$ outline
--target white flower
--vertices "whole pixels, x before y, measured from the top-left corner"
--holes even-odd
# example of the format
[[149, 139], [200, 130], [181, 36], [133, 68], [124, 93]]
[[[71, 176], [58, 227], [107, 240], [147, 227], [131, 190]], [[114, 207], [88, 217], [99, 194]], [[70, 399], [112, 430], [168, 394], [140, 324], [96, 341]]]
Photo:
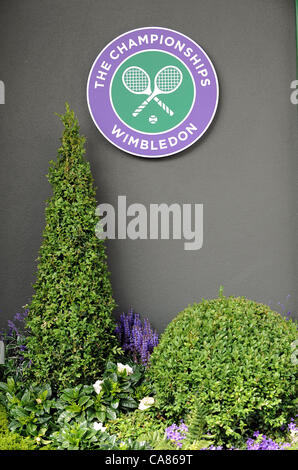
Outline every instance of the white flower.
[[124, 372], [125, 371], [126, 371], [126, 375], [130, 375], [133, 374], [133, 369], [128, 365], [124, 365], [121, 363], [117, 363], [117, 371], [120, 373]]
[[103, 380], [97, 380], [93, 385], [94, 391], [95, 389], [96, 394], [99, 394], [101, 392], [102, 388], [102, 386]]
[[154, 398], [152, 397], [144, 397], [140, 402], [138, 408], [140, 410], [145, 410], [151, 407], [154, 403]]
[[102, 423], [98, 422], [95, 422], [93, 425], [94, 430], [103, 432], [106, 430], [106, 426], [105, 428]]

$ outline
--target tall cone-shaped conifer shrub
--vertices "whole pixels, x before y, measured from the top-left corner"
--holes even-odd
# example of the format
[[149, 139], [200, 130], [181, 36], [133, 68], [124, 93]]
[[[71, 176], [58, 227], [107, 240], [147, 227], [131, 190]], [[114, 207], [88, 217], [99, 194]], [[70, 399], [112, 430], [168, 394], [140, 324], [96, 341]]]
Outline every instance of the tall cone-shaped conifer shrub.
[[43, 234], [43, 242], [39, 253], [37, 279], [34, 287], [35, 293], [30, 304], [27, 325], [29, 332], [26, 354], [33, 363], [27, 373], [28, 379], [38, 382], [49, 382], [57, 389], [83, 382], [88, 383], [101, 375], [107, 357], [117, 353], [118, 345], [114, 333], [115, 324], [111, 316], [115, 305], [107, 266], [104, 242], [95, 236], [95, 227], [99, 220], [95, 213], [96, 203], [94, 186], [89, 163], [85, 159], [85, 137], [80, 135], [78, 121], [71, 109], [66, 104], [66, 113], [60, 117], [64, 127], [61, 143], [56, 161], [51, 161], [48, 178], [54, 192], [46, 207], [46, 224]]

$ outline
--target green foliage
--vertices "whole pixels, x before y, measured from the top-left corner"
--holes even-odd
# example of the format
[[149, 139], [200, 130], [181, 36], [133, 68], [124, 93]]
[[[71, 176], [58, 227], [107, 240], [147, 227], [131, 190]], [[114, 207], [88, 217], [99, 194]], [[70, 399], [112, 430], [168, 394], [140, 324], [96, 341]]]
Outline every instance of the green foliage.
[[9, 377], [13, 377], [15, 381], [23, 381], [23, 372], [30, 364], [28, 359], [24, 360], [24, 352], [26, 341], [26, 335], [25, 320], [28, 314], [28, 310], [23, 310], [14, 315], [13, 320], [9, 320], [7, 330], [1, 331], [0, 334], [0, 338], [4, 344], [4, 355], [5, 359], [4, 364], [0, 364], [0, 381], [4, 381]]
[[9, 432], [8, 425], [8, 421], [6, 413], [4, 408], [0, 406], [0, 450], [33, 450], [36, 448], [36, 444], [32, 439], [24, 438], [17, 434]]
[[106, 432], [97, 431], [86, 421], [80, 420], [82, 421], [74, 422], [72, 424], [66, 423], [56, 432], [52, 436], [54, 447], [59, 450], [85, 450], [106, 449], [110, 449], [114, 447], [116, 443], [116, 436], [109, 436]]
[[136, 442], [131, 439], [125, 441], [121, 441], [114, 435], [109, 435], [106, 431], [96, 430], [86, 421], [81, 421], [70, 424], [66, 424], [57, 432], [52, 435], [54, 447], [59, 450], [136, 450], [142, 450], [146, 449], [146, 442]]
[[4, 407], [0, 405], [0, 434], [3, 434], [7, 432], [8, 430], [8, 421], [6, 412]]
[[287, 448], [287, 450], [296, 450], [297, 452], [298, 448], [298, 442], [294, 443], [290, 446], [292, 447]]
[[[134, 364], [128, 374], [123, 365], [108, 362], [102, 380], [92, 385], [80, 385], [62, 390], [58, 398], [52, 396], [52, 391], [49, 385], [32, 385], [26, 389], [24, 383], [16, 383], [13, 379], [9, 378], [6, 383], [0, 383], [0, 400], [7, 409], [9, 424], [8, 426], [6, 415], [3, 424], [0, 416], [0, 433], [3, 426], [25, 437], [31, 437], [40, 446], [48, 446], [68, 449], [111, 448], [111, 446], [120, 444], [111, 436], [94, 429], [94, 423], [105, 424], [117, 418], [120, 413], [126, 413], [137, 408], [139, 403], [137, 396], [142, 388], [142, 383], [144, 379], [142, 366]], [[130, 434], [124, 439], [126, 448], [131, 450], [137, 449], [139, 445]]]
[[8, 331], [1, 332], [0, 336], [4, 343], [5, 355], [5, 359], [4, 364], [0, 364], [0, 380], [2, 381], [7, 379], [7, 377], [11, 377], [18, 381], [23, 381], [23, 372], [29, 365], [29, 361], [24, 359], [24, 352], [26, 340], [25, 323], [25, 319], [28, 312], [25, 310], [20, 313], [16, 313], [12, 321], [8, 321]]
[[[159, 415], [157, 416], [150, 410], [143, 411], [135, 410], [134, 412], [126, 414], [122, 414], [115, 420], [107, 423], [107, 431], [112, 434], [122, 441], [129, 439], [133, 441], [147, 443], [147, 447], [154, 450], [179, 450], [175, 444], [166, 438], [165, 430], [169, 423]], [[198, 439], [192, 440], [188, 434], [187, 437], [183, 442], [182, 450], [199, 450], [207, 447], [212, 444], [211, 437], [207, 436], [200, 440]]]
[[[51, 440], [47, 441], [35, 434], [34, 438], [24, 437], [19, 434], [10, 432], [8, 426], [8, 421], [6, 412], [4, 408], [0, 406], [0, 450], [33, 450], [38, 449], [45, 450], [49, 449], [70, 450], [95, 450], [100, 449], [143, 450], [149, 446], [144, 442], [138, 442], [131, 438], [119, 440], [115, 435], [111, 435], [104, 431], [96, 430], [93, 424], [84, 420], [82, 414], [79, 419], [70, 423], [63, 423], [56, 431], [51, 434]], [[31, 435], [30, 429], [23, 427], [23, 433], [26, 432]], [[51, 442], [51, 446], [42, 446], [40, 445]], [[20, 431], [19, 425], [17, 430]]]
[[138, 403], [135, 398], [135, 388], [143, 381], [143, 377], [140, 366], [134, 365], [133, 372], [130, 376], [123, 372], [119, 372], [115, 363], [108, 362], [100, 384], [100, 393], [96, 393], [97, 387], [79, 385], [73, 388], [63, 390], [56, 405], [59, 412], [58, 421], [59, 425], [66, 423], [72, 423], [76, 421], [85, 421], [89, 423], [96, 421], [103, 423], [110, 420], [115, 420], [120, 412], [125, 412], [133, 410], [138, 407]]
[[[144, 375], [142, 375], [142, 381], [138, 381], [134, 389], [134, 398], [139, 402], [145, 397], [153, 397], [155, 392], [152, 385]], [[139, 368], [142, 374], [144, 374], [145, 370], [141, 365], [136, 366]], [[133, 367], [135, 370], [136, 365], [137, 364], [133, 363]]]
[[212, 438], [201, 438], [203, 439], [193, 441], [189, 439], [185, 439], [185, 441], [183, 441], [182, 450], [208, 450], [208, 449], [212, 444], [213, 446], [213, 442]]
[[15, 383], [14, 380], [9, 378], [6, 383], [0, 383], [0, 389], [2, 401], [4, 402], [8, 413], [9, 421], [9, 430], [17, 433], [25, 437], [31, 437], [37, 440], [41, 444], [46, 445], [50, 443], [47, 437], [54, 428], [52, 417], [55, 406], [55, 402], [51, 399], [52, 393], [50, 386], [31, 386], [27, 389], [24, 389], [24, 385], [20, 383]]
[[297, 367], [291, 361], [291, 344], [297, 337], [297, 326], [291, 321], [287, 321], [268, 307], [243, 298], [225, 298], [222, 294], [219, 299], [203, 301], [187, 308], [176, 317], [167, 328], [151, 357], [151, 366], [147, 374], [153, 382], [156, 392], [156, 405], [166, 417], [176, 420], [186, 417], [194, 400], [197, 404], [197, 413], [201, 416], [204, 412], [206, 419], [206, 427], [215, 437], [216, 443], [235, 444], [248, 437], [256, 430], [264, 432], [278, 432], [280, 426], [287, 424], [291, 416], [295, 416], [297, 409]]
[[51, 383], [52, 387], [60, 389], [81, 383], [90, 382], [103, 371], [105, 361], [109, 355], [119, 351], [114, 333], [114, 325], [112, 314], [115, 304], [113, 298], [106, 258], [104, 243], [95, 236], [95, 227], [99, 220], [95, 213], [96, 204], [95, 191], [89, 163], [85, 159], [85, 138], [79, 134], [79, 126], [76, 117], [67, 104], [65, 114], [61, 116], [64, 130], [56, 162], [51, 161], [48, 178], [53, 190], [53, 195], [47, 203], [46, 212], [46, 224], [43, 234], [43, 242], [39, 254], [37, 280], [34, 286], [35, 293], [29, 306], [29, 314], [27, 323], [30, 333], [27, 343], [27, 356], [33, 363], [27, 374], [27, 378], [38, 383]]
[[149, 450], [151, 449], [149, 445], [146, 441], [134, 441], [134, 440], [129, 438], [125, 441], [120, 441], [119, 445], [118, 446], [118, 450]]
[[207, 411], [206, 407], [201, 406], [201, 404], [196, 400], [192, 406], [189, 418], [189, 424], [187, 437], [188, 441], [192, 443], [201, 439], [207, 432], [207, 423], [206, 419], [207, 415]]
[[28, 438], [24, 438], [21, 436], [17, 434], [13, 433], [7, 433], [3, 434], [0, 434], [0, 450], [35, 450], [36, 448], [36, 443], [30, 439]]
[[142, 411], [140, 410], [136, 410], [130, 413], [121, 413], [117, 419], [107, 423], [107, 429], [109, 433], [114, 434], [121, 440], [132, 439], [138, 441], [145, 441], [149, 443], [152, 448], [155, 444], [164, 438], [166, 423], [164, 419], [158, 418], [149, 410]]
[[19, 381], [23, 380], [24, 373], [25, 369], [29, 367], [29, 359], [20, 361], [19, 357], [25, 353], [16, 349], [19, 348], [25, 344], [26, 340], [24, 336], [19, 336], [15, 338], [12, 342], [10, 337], [5, 344], [5, 364], [0, 364], [0, 380], [5, 380], [9, 377], [14, 378], [14, 380]]
[[175, 444], [175, 443], [170, 440], [166, 438], [165, 432], [162, 432], [161, 430], [159, 431], [152, 432], [148, 434], [148, 441], [150, 445], [153, 450], [179, 450]]

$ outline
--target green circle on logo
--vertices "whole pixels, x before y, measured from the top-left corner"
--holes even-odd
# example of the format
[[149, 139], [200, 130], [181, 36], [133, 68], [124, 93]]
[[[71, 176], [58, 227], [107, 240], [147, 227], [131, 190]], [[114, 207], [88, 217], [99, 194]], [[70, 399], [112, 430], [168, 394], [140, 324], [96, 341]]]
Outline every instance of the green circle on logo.
[[181, 61], [171, 54], [160, 51], [145, 51], [134, 55], [123, 62], [116, 72], [111, 83], [110, 96], [113, 107], [119, 118], [128, 126], [137, 131], [152, 134], [166, 132], [179, 125], [187, 116], [191, 110], [195, 97], [195, 89], [192, 77], [186, 66]]

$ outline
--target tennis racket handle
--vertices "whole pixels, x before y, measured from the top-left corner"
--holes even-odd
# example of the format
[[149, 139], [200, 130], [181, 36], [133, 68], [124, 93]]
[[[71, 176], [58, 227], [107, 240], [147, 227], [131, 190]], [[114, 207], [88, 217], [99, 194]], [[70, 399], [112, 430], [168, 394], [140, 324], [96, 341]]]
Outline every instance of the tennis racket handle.
[[143, 110], [148, 104], [151, 100], [152, 99], [145, 99], [147, 100], [143, 101], [141, 105], [137, 108], [136, 109], [132, 114], [133, 117], [137, 117], [140, 112], [143, 111]]
[[165, 112], [171, 116], [175, 115], [174, 114], [174, 112], [164, 103], [156, 96], [154, 99], [154, 100]]

